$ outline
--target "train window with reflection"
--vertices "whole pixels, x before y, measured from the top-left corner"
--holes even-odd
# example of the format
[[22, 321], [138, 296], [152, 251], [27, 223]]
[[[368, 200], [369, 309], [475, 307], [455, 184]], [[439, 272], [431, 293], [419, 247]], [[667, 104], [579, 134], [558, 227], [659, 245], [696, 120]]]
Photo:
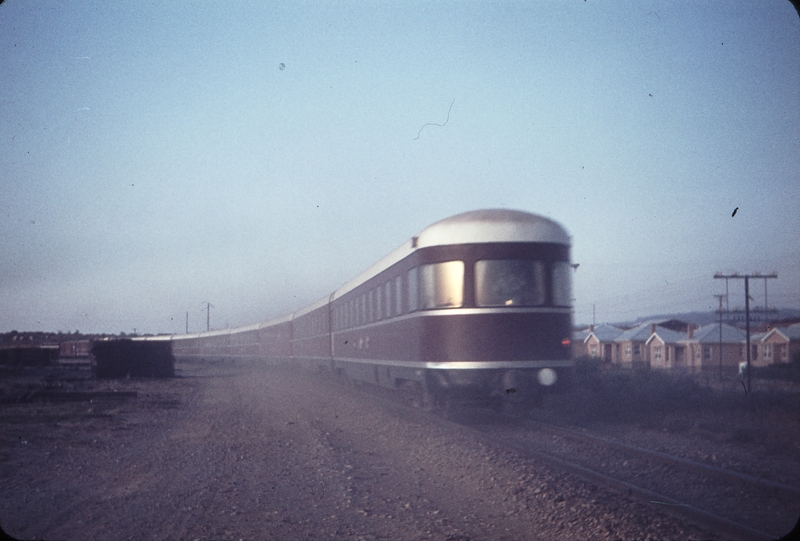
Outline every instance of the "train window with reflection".
[[553, 265], [552, 283], [553, 291], [553, 304], [556, 306], [570, 306], [572, 294], [571, 287], [572, 278], [571, 274], [572, 270], [569, 262], [555, 262]]
[[543, 262], [527, 260], [482, 260], [475, 263], [475, 289], [477, 306], [539, 306], [544, 304], [546, 299], [545, 288], [545, 267]]
[[346, 327], [349, 328], [353, 327], [354, 301], [351, 299], [348, 303], [346, 311]]
[[421, 309], [453, 307], [459, 307], [463, 305], [464, 261], [449, 261], [438, 263], [422, 265], [419, 268], [419, 300]]
[[402, 314], [402, 276], [399, 275], [394, 278], [395, 290], [394, 298], [395, 300], [395, 308], [394, 315], [398, 316]]
[[385, 296], [385, 317], [389, 319], [392, 315], [392, 297], [391, 282], [387, 282], [384, 284]]
[[411, 312], [418, 310], [418, 268], [414, 267], [408, 271], [408, 311]]
[[368, 293], [368, 302], [367, 300], [368, 308], [368, 322], [372, 322], [376, 320], [375, 313], [375, 291], [371, 289]]

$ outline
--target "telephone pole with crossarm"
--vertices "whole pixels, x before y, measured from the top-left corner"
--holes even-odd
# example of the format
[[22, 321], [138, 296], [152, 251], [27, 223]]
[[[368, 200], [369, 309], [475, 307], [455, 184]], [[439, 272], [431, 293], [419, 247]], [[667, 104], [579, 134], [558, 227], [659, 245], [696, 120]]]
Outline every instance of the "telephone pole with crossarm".
[[749, 290], [749, 281], [751, 278], [764, 279], [766, 284], [766, 279], [777, 278], [777, 273], [774, 272], [770, 274], [755, 273], [751, 274], [741, 274], [737, 273], [729, 274], [715, 273], [714, 278], [717, 279], [732, 279], [744, 279], [745, 291], [745, 305], [746, 337], [746, 361], [747, 383], [746, 393], [750, 394], [751, 390], [752, 377], [751, 364], [750, 324], [750, 314], [749, 303], [750, 299]]

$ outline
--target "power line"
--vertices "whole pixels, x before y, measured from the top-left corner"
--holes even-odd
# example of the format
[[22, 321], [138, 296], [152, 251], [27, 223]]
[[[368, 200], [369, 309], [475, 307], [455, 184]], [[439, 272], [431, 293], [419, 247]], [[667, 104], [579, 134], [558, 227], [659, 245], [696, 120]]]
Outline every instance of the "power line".
[[[719, 317], [719, 358], [719, 373], [720, 381], [722, 381], [723, 370], [722, 365], [722, 316], [723, 308], [722, 304], [723, 298], [727, 298], [727, 291], [725, 295], [719, 294], [715, 294], [714, 297], [718, 299], [719, 303], [718, 315]], [[727, 285], [727, 279], [726, 282]]]
[[750, 278], [764, 279], [766, 284], [766, 279], [777, 278], [777, 273], [765, 274], [758, 273], [748, 274], [739, 274], [738, 272], [731, 274], [715, 273], [714, 278], [717, 279], [732, 279], [744, 279], [745, 293], [746, 349], [747, 393], [750, 394], [752, 390], [751, 385], [752, 381], [751, 358], [750, 327], [750, 305], [749, 282]]

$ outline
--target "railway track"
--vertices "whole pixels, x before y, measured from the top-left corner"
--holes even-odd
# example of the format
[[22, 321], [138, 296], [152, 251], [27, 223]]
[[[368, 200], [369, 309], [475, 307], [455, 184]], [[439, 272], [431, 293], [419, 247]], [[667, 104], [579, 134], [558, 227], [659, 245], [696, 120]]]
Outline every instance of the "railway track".
[[741, 539], [777, 539], [788, 532], [800, 509], [800, 488], [775, 481], [733, 471], [613, 440], [600, 436], [537, 421], [515, 417], [490, 415], [479, 422], [454, 422], [479, 432], [488, 440], [601, 485], [611, 487], [633, 499], [719, 532], [726, 537]]
[[[448, 423], [453, 423], [476, 433], [488, 443], [548, 464], [555, 469], [568, 472], [603, 487], [608, 487], [630, 499], [716, 532], [724, 539], [759, 540], [778, 539], [786, 535], [795, 523], [800, 512], [800, 487], [703, 463], [611, 439], [606, 437], [517, 416], [500, 414], [493, 411], [457, 411], [440, 409], [429, 413]], [[390, 393], [381, 398], [397, 403]], [[405, 401], [402, 407], [416, 409]]]

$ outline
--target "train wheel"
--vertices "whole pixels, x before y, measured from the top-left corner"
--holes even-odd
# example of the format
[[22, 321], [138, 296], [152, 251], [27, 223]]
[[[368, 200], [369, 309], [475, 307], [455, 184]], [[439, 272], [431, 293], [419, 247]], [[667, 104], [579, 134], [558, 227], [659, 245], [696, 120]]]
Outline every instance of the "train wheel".
[[410, 402], [413, 407], [429, 412], [435, 410], [438, 405], [438, 399], [437, 395], [429, 386], [422, 382], [416, 381], [405, 381], [402, 385], [403, 390], [410, 396]]

